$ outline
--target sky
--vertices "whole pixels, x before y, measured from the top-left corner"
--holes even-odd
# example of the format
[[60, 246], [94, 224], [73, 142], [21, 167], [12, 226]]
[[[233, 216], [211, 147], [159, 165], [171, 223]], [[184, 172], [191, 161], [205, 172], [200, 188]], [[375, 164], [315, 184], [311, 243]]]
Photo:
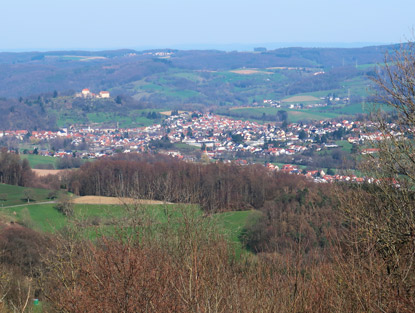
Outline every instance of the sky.
[[263, 46], [269, 48], [298, 45], [334, 46], [339, 45], [359, 46], [374, 43], [399, 43], [412, 38], [414, 24], [415, 0], [217, 0], [36, 0], [0, 0], [0, 51], [87, 49], [91, 50], [130, 48], [136, 49], [163, 48], [215, 48], [222, 47], [231, 49], [238, 47]]

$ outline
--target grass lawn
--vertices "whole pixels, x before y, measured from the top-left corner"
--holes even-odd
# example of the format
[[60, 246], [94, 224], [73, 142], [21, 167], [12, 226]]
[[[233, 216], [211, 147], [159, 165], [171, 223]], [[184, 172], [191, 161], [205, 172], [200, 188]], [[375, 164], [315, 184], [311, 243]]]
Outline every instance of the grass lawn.
[[39, 165], [49, 164], [53, 165], [53, 168], [55, 168], [56, 159], [52, 157], [48, 156], [35, 155], [31, 154], [22, 154], [20, 155], [21, 159], [28, 159], [28, 160], [30, 164], [31, 168], [35, 168]]
[[182, 152], [186, 153], [190, 152], [189, 153], [196, 150], [200, 150], [201, 149], [195, 146], [192, 146], [185, 143], [175, 143], [174, 146], [175, 149], [177, 149]]
[[6, 200], [0, 200], [0, 206], [7, 206], [25, 204], [28, 202], [24, 198], [24, 191], [28, 189], [33, 190], [34, 197], [37, 203], [38, 202], [51, 201], [47, 197], [51, 190], [43, 189], [31, 188], [27, 188], [23, 187], [4, 184], [0, 184], [0, 194], [6, 194]]
[[353, 146], [354, 145], [350, 143], [346, 140], [339, 140], [334, 143], [339, 146], [344, 151], [350, 153]]

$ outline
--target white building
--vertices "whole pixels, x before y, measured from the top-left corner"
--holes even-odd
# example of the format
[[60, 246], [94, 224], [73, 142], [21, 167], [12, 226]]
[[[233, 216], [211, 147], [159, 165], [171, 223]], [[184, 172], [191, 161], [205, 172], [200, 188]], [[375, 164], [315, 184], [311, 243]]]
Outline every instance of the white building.
[[103, 98], [110, 98], [110, 93], [107, 91], [100, 91], [100, 97]]
[[87, 97], [90, 95], [90, 90], [88, 89], [83, 89], [82, 92], [82, 96]]

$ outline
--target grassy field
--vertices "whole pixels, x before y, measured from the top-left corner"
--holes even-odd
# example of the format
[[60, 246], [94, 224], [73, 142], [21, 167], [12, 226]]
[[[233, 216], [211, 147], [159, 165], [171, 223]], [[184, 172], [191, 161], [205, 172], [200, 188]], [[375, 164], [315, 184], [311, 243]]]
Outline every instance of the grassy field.
[[59, 111], [55, 110], [50, 110], [50, 114], [56, 115], [57, 119], [57, 123], [60, 128], [74, 124], [92, 124], [90, 123], [115, 126], [117, 122], [120, 128], [149, 126], [157, 122], [161, 122], [161, 118], [155, 119], [147, 118], [147, 112], [160, 112], [167, 109], [141, 109], [125, 111], [106, 111], [102, 108], [98, 108], [91, 113], [85, 113], [79, 110], [63, 110]]
[[[282, 82], [286, 78], [283, 74], [279, 72], [261, 71], [258, 72], [246, 70], [245, 72], [234, 72], [230, 71], [226, 72], [217, 72], [213, 73], [212, 82], [221, 84], [232, 83], [230, 84], [238, 83], [234, 86], [236, 91], [247, 92], [247, 89], [254, 93], [256, 97], [260, 95], [260, 98], [276, 98], [273, 96], [271, 96], [272, 90], [264, 86], [269, 82]], [[249, 82], [250, 88], [237, 88], [238, 84], [243, 82]]]
[[[55, 209], [56, 203], [48, 203], [46, 204], [38, 204], [26, 205], [3, 209], [3, 213], [12, 217], [19, 222], [31, 225], [29, 226], [39, 231], [52, 232], [60, 229], [68, 223], [68, 219], [62, 214]], [[86, 225], [95, 227], [96, 226], [111, 225], [110, 221], [114, 219], [119, 219], [127, 215], [127, 210], [125, 206], [119, 205], [74, 204], [74, 219], [81, 221]], [[164, 205], [142, 205], [138, 209], [145, 209], [147, 216], [151, 217], [160, 222], [167, 222], [167, 217], [164, 213], [166, 207], [175, 214], [177, 214], [179, 206], [183, 207], [185, 205], [169, 204]]]
[[122, 128], [150, 126], [157, 122], [160, 122], [160, 120], [151, 119], [146, 117], [146, 113], [151, 112], [159, 112], [163, 110], [158, 109], [153, 110], [135, 110], [130, 112], [128, 116], [120, 114], [108, 113], [101, 112], [95, 113], [88, 113], [87, 115], [88, 121], [92, 123], [103, 124], [108, 125], [113, 124], [118, 122], [118, 126]]
[[316, 97], [308, 95], [298, 95], [300, 96], [295, 96], [287, 98], [281, 101], [286, 103], [301, 102], [313, 102], [313, 103], [317, 101], [318, 103], [320, 100], [320, 99]]
[[87, 123], [87, 119], [83, 116], [80, 116], [74, 113], [70, 113], [66, 112], [61, 114], [56, 113], [55, 115], [57, 116], [57, 123], [58, 127], [67, 127], [73, 124], [82, 124]]
[[145, 92], [156, 93], [154, 92], [163, 94], [167, 96], [174, 97], [182, 98], [184, 99], [194, 97], [199, 95], [198, 91], [175, 88], [173, 88], [166, 86], [162, 86], [157, 84], [153, 84], [149, 84], [143, 85], [139, 88]]
[[49, 164], [53, 166], [54, 169], [55, 167], [56, 159], [52, 157], [48, 156], [35, 155], [31, 154], [22, 154], [20, 155], [21, 159], [26, 159], [28, 160], [31, 167], [31, 168], [35, 168], [39, 165], [47, 165]]
[[55, 203], [49, 204], [36, 204], [3, 209], [3, 213], [23, 224], [36, 230], [41, 231], [52, 232], [63, 227], [66, 223], [66, 219], [63, 214], [59, 213], [55, 208]]
[[188, 72], [178, 72], [171, 75], [180, 78], [184, 78], [191, 81], [196, 82], [200, 82], [204, 80], [197, 72], [190, 71]]
[[[47, 156], [23, 154], [20, 154], [20, 158], [23, 159], [27, 159], [32, 169], [42, 168], [42, 165], [48, 165], [53, 167], [47, 168], [48, 169], [56, 169], [56, 162], [58, 159], [53, 157]], [[82, 164], [86, 162], [89, 162], [90, 160], [81, 159]]]
[[354, 145], [350, 143], [346, 140], [339, 140], [334, 143], [340, 146], [343, 151], [350, 153], [353, 146]]
[[340, 116], [340, 114], [329, 112], [317, 112], [319, 111], [308, 109], [310, 110], [295, 110], [287, 109], [289, 122], [297, 122], [305, 120], [322, 120], [336, 118]]
[[[29, 213], [35, 227], [44, 231], [52, 229], [52, 224], [58, 228], [64, 225], [66, 220], [65, 216], [57, 212], [54, 208], [55, 203], [39, 204], [35, 202], [50, 201], [47, 197], [51, 190], [44, 189], [28, 188], [3, 184], [0, 184], [0, 194], [7, 194], [7, 201], [2, 201], [4, 206], [20, 205], [18, 207], [4, 208], [3, 212], [11, 213], [16, 212], [17, 219], [27, 217], [21, 215]], [[91, 204], [75, 204], [75, 217], [80, 218], [89, 218], [93, 217], [106, 218], [122, 217], [126, 211], [125, 206], [121, 205]], [[233, 241], [237, 241], [238, 236], [241, 229], [247, 219], [255, 211], [238, 211], [215, 214], [214, 217], [215, 221], [226, 229], [230, 229], [230, 235]], [[189, 207], [195, 207], [194, 205], [176, 204], [143, 204], [138, 207], [143, 208], [152, 216], [160, 222], [167, 222], [168, 218], [165, 212], [166, 207], [174, 215], [180, 214], [180, 210], [185, 210]], [[27, 200], [22, 199], [26, 189], [32, 189], [38, 201], [27, 204]], [[201, 216], [203, 211], [200, 211]]]
[[124, 85], [124, 89], [131, 91], [137, 99], [153, 95], [157, 95], [161, 100], [178, 104], [199, 103], [207, 103], [217, 106], [218, 104], [222, 107], [240, 105], [246, 106], [250, 103], [261, 102], [265, 99], [281, 100], [285, 103], [302, 103], [307, 104], [320, 103], [322, 98], [334, 94], [338, 97], [356, 96], [365, 97], [369, 94], [369, 86], [370, 82], [363, 74], [350, 78], [344, 78], [339, 84], [335, 84], [336, 88], [328, 90], [321, 90], [311, 91], [295, 94], [284, 92], [280, 85], [289, 85], [304, 74], [300, 74], [301, 70], [297, 69], [294, 71], [281, 68], [240, 68], [218, 71], [195, 71], [172, 68], [165, 72], [153, 75], [145, 80], [140, 80]]
[[[113, 231], [115, 221], [121, 221], [133, 211], [135, 215], [140, 214], [153, 224], [154, 229], [165, 223], [174, 224], [178, 222], [186, 210], [195, 210], [197, 216], [203, 217], [203, 213], [196, 205], [174, 204], [165, 204], [143, 205], [136, 207], [131, 205], [130, 210], [125, 206], [119, 205], [74, 204], [74, 217], [82, 226], [87, 237], [94, 238], [98, 231]], [[68, 223], [67, 217], [60, 213], [55, 209], [56, 203], [48, 204], [36, 204], [26, 205], [10, 208], [4, 208], [2, 211], [3, 219], [13, 220], [24, 224], [36, 230], [47, 232], [53, 232], [62, 228]], [[210, 221], [234, 244], [236, 256], [238, 256], [245, 251], [239, 239], [241, 233], [247, 221], [257, 214], [260, 214], [256, 211], [237, 211], [214, 214]], [[14, 194], [18, 194], [19, 188], [11, 188]]]
[[345, 81], [343, 87], [346, 91], [350, 90], [351, 95], [365, 97], [372, 93], [371, 86], [372, 86], [372, 82], [362, 77], [358, 77]]
[[342, 84], [341, 88], [316, 91], [296, 94], [291, 97], [308, 96], [312, 96], [317, 98], [324, 97], [330, 94], [335, 94], [341, 97], [347, 97], [350, 91], [350, 96], [359, 96], [364, 97], [368, 96], [371, 92], [370, 87], [371, 82], [362, 76], [360, 77], [356, 77], [352, 79], [345, 80]]
[[235, 212], [231, 212], [219, 213], [214, 216], [216, 222], [219, 227], [224, 230], [224, 232], [227, 237], [235, 246], [235, 252], [238, 257], [245, 250], [240, 240], [240, 236], [246, 223], [254, 217], [260, 214], [258, 211], [237, 211]]
[[[288, 163], [272, 162], [273, 165], [277, 165], [280, 169], [286, 164], [288, 164]], [[308, 167], [304, 165], [297, 165], [293, 163], [289, 163], [289, 164], [296, 165], [298, 169], [299, 168], [301, 170], [305, 169]]]
[[24, 194], [25, 190], [30, 189], [33, 191], [34, 198], [36, 199], [36, 202], [42, 202], [50, 200], [46, 198], [51, 191], [46, 189], [28, 188], [23, 187], [4, 184], [0, 184], [0, 194], [6, 194], [6, 200], [0, 200], [0, 206], [5, 206], [18, 205], [27, 203], [27, 200], [24, 199]]
[[338, 114], [350, 115], [368, 113], [370, 112], [370, 106], [362, 103], [355, 103], [345, 106], [335, 106], [331, 108], [330, 107], [330, 112]]
[[198, 150], [200, 150], [201, 149], [195, 146], [192, 146], [185, 143], [175, 143], [174, 146], [174, 148], [184, 153], [189, 153]]
[[[379, 64], [369, 63], [367, 64], [358, 64], [357, 67], [359, 69], [371, 69], [371, 68], [375, 69], [378, 65]], [[381, 64], [382, 67], [385, 64]]]

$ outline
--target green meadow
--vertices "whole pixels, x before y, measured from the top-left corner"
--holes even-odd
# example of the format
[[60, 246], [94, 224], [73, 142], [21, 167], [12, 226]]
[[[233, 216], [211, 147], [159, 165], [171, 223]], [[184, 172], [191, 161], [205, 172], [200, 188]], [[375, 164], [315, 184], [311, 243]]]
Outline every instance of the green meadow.
[[35, 188], [27, 188], [23, 187], [4, 184], [0, 184], [0, 193], [1, 197], [0, 202], [0, 207], [4, 206], [21, 205], [27, 204], [27, 200], [25, 198], [25, 190], [31, 190], [33, 197], [35, 201], [30, 201], [30, 203], [50, 201], [51, 200], [47, 198], [51, 190]]
[[238, 211], [219, 213], [214, 215], [215, 222], [221, 230], [222, 229], [225, 235], [230, 242], [234, 244], [236, 256], [239, 256], [246, 251], [240, 239], [240, 237], [243, 232], [245, 225], [253, 218], [262, 214], [258, 211], [251, 210], [253, 211]]
[[32, 168], [36, 168], [40, 165], [52, 165], [54, 169], [55, 167], [56, 159], [52, 157], [48, 156], [44, 156], [31, 154], [22, 154], [20, 155], [21, 159], [26, 159], [28, 160], [31, 167]]
[[351, 153], [351, 150], [353, 146], [353, 144], [352, 144], [346, 140], [339, 140], [334, 143], [337, 144], [342, 150], [346, 152]]
[[[240, 240], [240, 236], [247, 221], [260, 213], [256, 211], [236, 211], [214, 214], [206, 217], [198, 205], [178, 204], [167, 204], [161, 205], [157, 204], [136, 206], [79, 204], [74, 204], [74, 214], [70, 219], [56, 210], [56, 203], [48, 203], [40, 204], [33, 202], [28, 204], [26, 200], [22, 200], [23, 193], [26, 188], [1, 184], [0, 193], [7, 193], [8, 197], [7, 201], [2, 201], [4, 206], [0, 215], [4, 221], [15, 221], [39, 231], [48, 232], [54, 232], [69, 224], [70, 220], [82, 226], [86, 236], [93, 239], [98, 233], [112, 233], [117, 225], [122, 225], [126, 218], [130, 217], [139, 218], [148, 222], [153, 231], [166, 224], [174, 227], [175, 223], [181, 223], [181, 218], [190, 212], [215, 226], [234, 246], [236, 255], [241, 255], [245, 250]], [[50, 191], [45, 189], [33, 189], [39, 201], [51, 201], [46, 197]], [[19, 206], [7, 207], [10, 205], [17, 205]]]

